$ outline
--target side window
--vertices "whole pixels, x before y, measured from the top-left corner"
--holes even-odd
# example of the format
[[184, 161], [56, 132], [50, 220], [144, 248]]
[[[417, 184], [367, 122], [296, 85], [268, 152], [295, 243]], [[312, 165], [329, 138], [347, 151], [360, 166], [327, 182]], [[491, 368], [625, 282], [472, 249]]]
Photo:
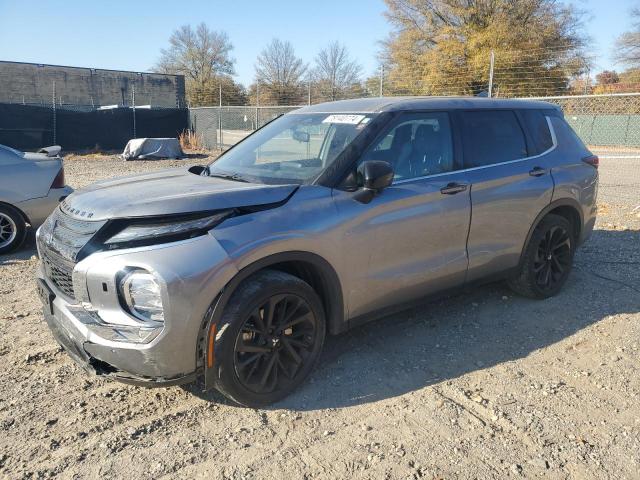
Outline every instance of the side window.
[[588, 152], [588, 150], [583, 142], [567, 122], [562, 117], [552, 116], [550, 118], [554, 131], [556, 135], [558, 144], [561, 145], [571, 146], [578, 149], [583, 152]]
[[470, 167], [483, 166], [523, 158], [528, 155], [523, 131], [514, 112], [507, 110], [477, 110], [461, 112], [462, 124], [462, 135], [465, 154], [465, 166]]
[[546, 118], [541, 111], [526, 109], [521, 111], [522, 117], [525, 121], [526, 127], [533, 140], [535, 149], [534, 154], [540, 154], [550, 149], [553, 145], [553, 141]]
[[388, 162], [393, 166], [395, 174], [394, 180], [408, 179], [452, 171], [454, 167], [451, 126], [449, 116], [446, 112], [432, 112], [428, 113], [403, 114], [363, 156], [360, 162], [371, 160], [383, 160]]

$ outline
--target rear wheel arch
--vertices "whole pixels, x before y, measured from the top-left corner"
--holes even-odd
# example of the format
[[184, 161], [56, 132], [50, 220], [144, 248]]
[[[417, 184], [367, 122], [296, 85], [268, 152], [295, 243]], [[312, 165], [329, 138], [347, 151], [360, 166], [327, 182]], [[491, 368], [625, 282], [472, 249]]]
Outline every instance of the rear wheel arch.
[[31, 224], [31, 222], [26, 213], [19, 208], [13, 204], [8, 203], [6, 202], [0, 201], [0, 206], [7, 207], [16, 211], [21, 215], [23, 219], [26, 224]]
[[538, 215], [532, 224], [530, 228], [523, 246], [519, 264], [522, 263], [526, 249], [529, 244], [532, 235], [536, 228], [545, 217], [550, 214], [558, 215], [567, 219], [574, 227], [574, 234], [576, 242], [579, 242], [583, 227], [583, 216], [580, 205], [576, 200], [569, 198], [556, 200], [552, 202], [543, 209]]
[[517, 293], [526, 297], [537, 299], [543, 299], [557, 294], [561, 290], [571, 271], [576, 247], [575, 235], [572, 231], [574, 227], [569, 219], [562, 215], [554, 213], [548, 213], [540, 221], [526, 247], [524, 257], [518, 269], [517, 273], [507, 279], [509, 286]]
[[12, 205], [0, 201], [0, 253], [9, 253], [19, 248], [24, 242], [26, 238], [28, 227], [28, 221], [22, 211]]

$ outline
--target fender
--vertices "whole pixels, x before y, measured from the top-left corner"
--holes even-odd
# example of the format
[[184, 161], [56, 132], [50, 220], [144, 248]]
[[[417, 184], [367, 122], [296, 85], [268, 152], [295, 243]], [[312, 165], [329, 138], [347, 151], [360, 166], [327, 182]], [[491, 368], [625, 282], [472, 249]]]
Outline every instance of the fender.
[[23, 211], [18, 207], [10, 203], [2, 201], [0, 201], [0, 205], [8, 207], [13, 209], [19, 213], [27, 224], [31, 224], [30, 220], [24, 211]]
[[[205, 316], [198, 341], [197, 352], [202, 352], [197, 359], [197, 364], [203, 364], [205, 389], [209, 389], [215, 386], [215, 355], [218, 333], [222, 327], [221, 320], [226, 305], [241, 282], [256, 272], [272, 266], [286, 262], [304, 262], [312, 265], [323, 273], [318, 280], [321, 284], [326, 299], [323, 299], [328, 330], [332, 334], [337, 334], [346, 330], [349, 326], [345, 320], [344, 306], [341, 283], [337, 274], [331, 264], [317, 254], [301, 251], [291, 251], [273, 254], [256, 261], [240, 270], [225, 286], [212, 303]], [[204, 355], [204, 362], [200, 361]]]
[[566, 197], [554, 201], [547, 205], [537, 216], [532, 224], [526, 237], [520, 257], [519, 266], [520, 266], [523, 259], [526, 248], [535, 229], [543, 218], [551, 211], [559, 207], [571, 207], [578, 213], [580, 220], [579, 228], [581, 233], [584, 227], [584, 219], [582, 209], [579, 203], [574, 198]]

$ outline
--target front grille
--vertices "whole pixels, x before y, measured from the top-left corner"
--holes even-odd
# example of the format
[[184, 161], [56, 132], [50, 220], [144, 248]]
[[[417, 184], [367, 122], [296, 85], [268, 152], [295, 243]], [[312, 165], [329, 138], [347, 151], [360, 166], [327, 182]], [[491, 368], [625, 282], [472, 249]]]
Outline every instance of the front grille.
[[80, 251], [100, 228], [104, 225], [104, 221], [91, 221], [76, 219], [69, 216], [58, 209], [56, 209], [51, 217], [53, 221], [51, 225], [50, 239], [47, 243], [49, 247], [58, 253], [64, 258], [73, 261], [77, 261], [77, 256]]
[[42, 252], [41, 257], [44, 268], [45, 274], [58, 289], [67, 296], [71, 298], [75, 298], [74, 295], [72, 275], [74, 264], [65, 260], [50, 252]]
[[69, 297], [75, 299], [73, 287], [72, 273], [80, 251], [100, 228], [104, 225], [105, 221], [89, 221], [76, 219], [67, 215], [57, 208], [42, 226], [38, 235], [38, 248], [47, 278], [63, 293]]

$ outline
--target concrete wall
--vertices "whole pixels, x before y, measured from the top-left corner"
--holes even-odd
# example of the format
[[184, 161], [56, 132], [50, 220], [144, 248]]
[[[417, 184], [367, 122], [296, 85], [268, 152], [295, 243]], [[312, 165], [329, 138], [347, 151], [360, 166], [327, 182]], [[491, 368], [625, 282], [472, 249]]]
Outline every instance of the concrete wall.
[[133, 89], [135, 85], [135, 105], [151, 105], [155, 107], [182, 107], [186, 106], [184, 76], [120, 71], [0, 61], [0, 103], [51, 104], [52, 100], [54, 80], [57, 103], [80, 105], [131, 105]]

